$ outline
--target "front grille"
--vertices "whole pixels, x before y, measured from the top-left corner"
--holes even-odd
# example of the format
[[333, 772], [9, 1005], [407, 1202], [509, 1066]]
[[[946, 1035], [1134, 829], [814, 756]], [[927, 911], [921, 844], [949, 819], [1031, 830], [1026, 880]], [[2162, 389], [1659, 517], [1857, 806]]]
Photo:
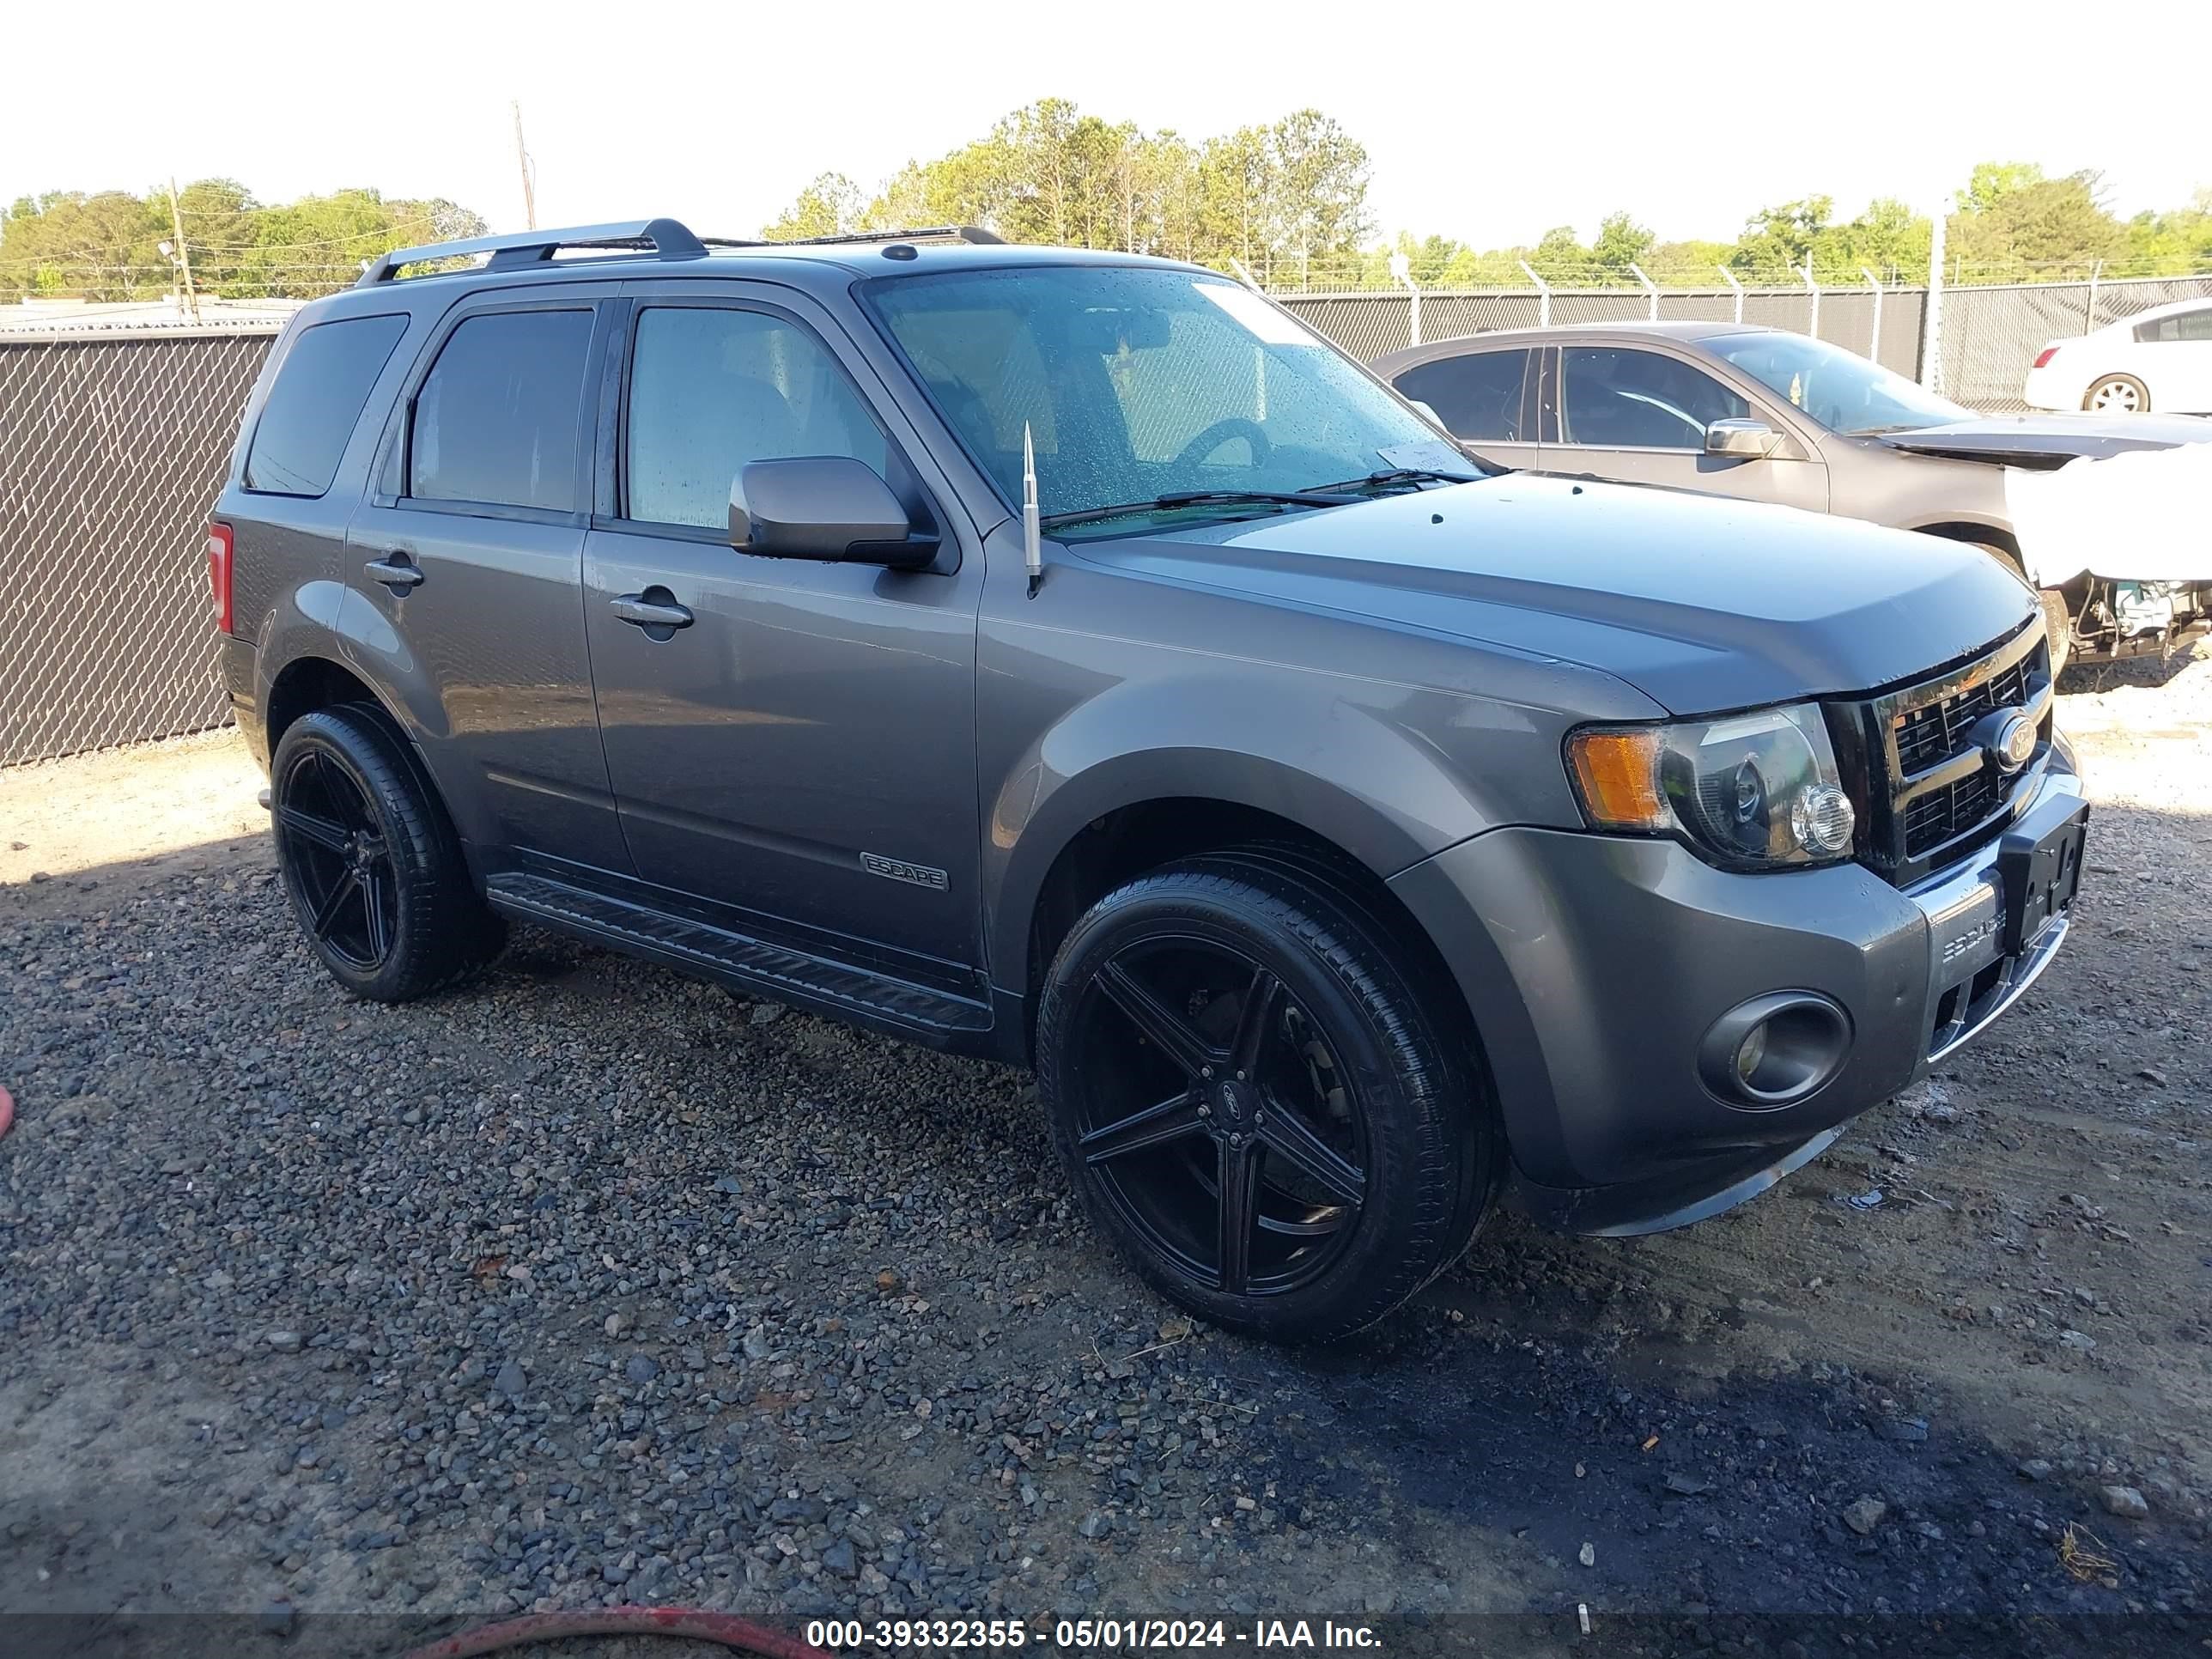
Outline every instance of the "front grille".
[[1989, 817], [1999, 801], [2000, 784], [1994, 768], [1985, 762], [1981, 769], [1965, 780], [1940, 787], [1911, 800], [1905, 810], [1905, 849], [1908, 857], [1922, 857]]
[[2031, 659], [2024, 658], [1967, 690], [1895, 717], [1897, 743], [1901, 769], [1906, 775], [1920, 772], [1954, 754], [1972, 725], [1994, 708], [2026, 704]]
[[[1964, 666], [1871, 699], [1858, 708], [1865, 744], [1870, 815], [1866, 860], [1890, 879], [1904, 885], [1972, 851], [1999, 834], [2048, 763], [2051, 691], [2046, 645], [2039, 623], [1993, 647]], [[2021, 708], [2037, 723], [2039, 745], [2027, 767], [2008, 777], [1984, 751], [1974, 728], [1993, 710]]]

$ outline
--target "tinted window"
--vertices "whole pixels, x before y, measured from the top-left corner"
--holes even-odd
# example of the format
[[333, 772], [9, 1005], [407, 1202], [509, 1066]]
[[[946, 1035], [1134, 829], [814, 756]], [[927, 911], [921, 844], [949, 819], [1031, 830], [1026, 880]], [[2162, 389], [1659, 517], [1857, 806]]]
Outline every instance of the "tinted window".
[[244, 488], [258, 492], [317, 497], [327, 490], [341, 456], [379, 374], [408, 324], [405, 316], [378, 316], [322, 324], [305, 330], [286, 355], [255, 429], [245, 468]]
[[2212, 342], [2212, 309], [2179, 313], [2138, 325], [2135, 331], [2137, 340], [2148, 343]]
[[1431, 407], [1454, 435], [1468, 439], [1520, 441], [1522, 388], [1528, 352], [1525, 348], [1468, 354], [1423, 364], [1403, 372], [1394, 383], [1402, 395]]
[[803, 327], [768, 315], [732, 309], [653, 307], [639, 313], [633, 353], [627, 462], [628, 517], [655, 522], [726, 528], [733, 479], [750, 461], [799, 456], [838, 456], [860, 459], [882, 476], [887, 473], [887, 444], [853, 386], [826, 348]]
[[1563, 442], [1600, 447], [1703, 449], [1705, 428], [1717, 419], [1747, 417], [1748, 403], [1703, 373], [1657, 353], [1621, 349], [1569, 347], [1562, 350], [1561, 410], [1564, 426]]
[[590, 311], [544, 310], [477, 316], [463, 322], [450, 337], [416, 399], [410, 458], [410, 495], [414, 497], [571, 511], [574, 506], [580, 392], [592, 324]]

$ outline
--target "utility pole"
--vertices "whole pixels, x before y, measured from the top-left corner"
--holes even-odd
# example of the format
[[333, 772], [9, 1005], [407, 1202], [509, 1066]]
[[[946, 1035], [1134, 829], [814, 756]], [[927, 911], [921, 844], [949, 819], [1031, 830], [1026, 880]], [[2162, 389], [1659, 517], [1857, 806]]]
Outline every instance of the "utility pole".
[[173, 174], [169, 181], [169, 194], [178, 260], [187, 313], [196, 322], [199, 317], [187, 243], [181, 218], [180, 204], [175, 180]]
[[523, 127], [519, 100], [512, 102], [514, 144], [520, 176], [526, 216], [526, 228], [533, 230], [538, 228], [534, 204], [534, 167], [525, 144]]
[[1918, 379], [1923, 386], [1937, 392], [1943, 391], [1942, 334], [1947, 225], [1950, 205], [1949, 195], [1939, 198], [1933, 218]]

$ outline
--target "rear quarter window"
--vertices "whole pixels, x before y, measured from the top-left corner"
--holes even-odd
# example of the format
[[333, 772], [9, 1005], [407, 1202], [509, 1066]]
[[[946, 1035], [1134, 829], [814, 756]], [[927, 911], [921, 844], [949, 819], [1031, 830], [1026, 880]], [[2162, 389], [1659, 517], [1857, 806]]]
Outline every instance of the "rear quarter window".
[[244, 471], [244, 489], [255, 493], [312, 497], [325, 493], [376, 380], [408, 325], [405, 315], [381, 315], [321, 323], [305, 330], [284, 357], [254, 430]]

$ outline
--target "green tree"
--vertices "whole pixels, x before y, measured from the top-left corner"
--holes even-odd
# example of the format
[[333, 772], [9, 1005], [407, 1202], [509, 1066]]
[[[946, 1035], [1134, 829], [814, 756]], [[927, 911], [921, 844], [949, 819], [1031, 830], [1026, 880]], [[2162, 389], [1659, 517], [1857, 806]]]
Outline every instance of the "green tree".
[[1634, 222], [1627, 210], [1608, 214], [1601, 222], [1598, 236], [1591, 249], [1593, 263], [1606, 275], [1614, 276], [1631, 276], [1629, 266], [1642, 263], [1656, 240], [1652, 231]]
[[1591, 251], [1578, 241], [1572, 226], [1557, 226], [1544, 233], [1528, 262], [1547, 283], [1567, 284], [1586, 280], [1592, 263]]
[[1813, 195], [1759, 210], [1752, 215], [1726, 262], [1739, 273], [1764, 282], [1792, 281], [1798, 269], [1807, 264], [1833, 211], [1833, 198], [1826, 195]]
[[849, 234], [860, 230], [867, 204], [863, 192], [845, 174], [825, 171], [808, 184], [784, 214], [761, 231], [764, 240], [790, 240]]
[[0, 223], [0, 270], [8, 272], [15, 293], [27, 297], [77, 296], [102, 301], [157, 297], [170, 287], [172, 265], [158, 245], [170, 234], [166, 196], [157, 215], [150, 200], [118, 191], [93, 193], [55, 191], [17, 200]]
[[1986, 161], [1976, 165], [1959, 200], [1962, 211], [1984, 212], [1995, 209], [2009, 195], [2045, 181], [2043, 169], [2035, 163]]
[[[2009, 182], [2002, 189], [1977, 195], [1978, 183], [1970, 183], [1966, 196], [1969, 204], [1986, 198], [1988, 206], [1972, 206], [1952, 217], [1948, 229], [1948, 249], [1954, 261], [1985, 277], [2002, 280], [2084, 272], [2094, 262], [2116, 258], [2128, 246], [2128, 230], [2098, 200], [2100, 179], [2095, 172], [2082, 171], [2058, 179], [2017, 177], [2036, 170], [2008, 163]], [[1974, 170], [1979, 182], [1990, 163]]]

